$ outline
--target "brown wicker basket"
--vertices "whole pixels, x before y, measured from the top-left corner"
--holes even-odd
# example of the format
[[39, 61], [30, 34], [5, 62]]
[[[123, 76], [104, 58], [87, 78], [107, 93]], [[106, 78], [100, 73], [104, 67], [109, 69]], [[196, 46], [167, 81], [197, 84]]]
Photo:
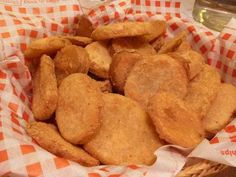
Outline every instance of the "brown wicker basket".
[[214, 162], [209, 161], [205, 160], [203, 160], [193, 165], [187, 166], [184, 167], [180, 173], [178, 173], [176, 177], [202, 177], [218, 173], [227, 168], [228, 166]]

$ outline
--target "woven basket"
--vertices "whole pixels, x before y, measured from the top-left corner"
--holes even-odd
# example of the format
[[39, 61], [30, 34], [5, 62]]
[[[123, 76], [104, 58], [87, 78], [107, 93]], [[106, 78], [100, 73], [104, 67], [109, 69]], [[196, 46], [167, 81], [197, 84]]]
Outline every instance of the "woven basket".
[[181, 172], [177, 174], [177, 176], [175, 177], [202, 177], [218, 173], [227, 168], [228, 166], [214, 162], [209, 161], [205, 160], [203, 160], [193, 165], [187, 166], [185, 166]]

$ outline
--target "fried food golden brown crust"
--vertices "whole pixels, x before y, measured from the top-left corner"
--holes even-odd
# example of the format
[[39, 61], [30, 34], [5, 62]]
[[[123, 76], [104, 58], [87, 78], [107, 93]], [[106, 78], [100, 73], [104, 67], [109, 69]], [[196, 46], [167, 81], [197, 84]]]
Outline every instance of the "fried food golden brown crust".
[[40, 64], [33, 81], [33, 95], [32, 106], [32, 110], [34, 117], [38, 120], [44, 120], [49, 119], [56, 109], [57, 105], [58, 95], [57, 83], [55, 73], [54, 63], [52, 59], [48, 56], [47, 55], [43, 55], [40, 59]]
[[149, 31], [150, 29], [150, 34], [144, 35], [143, 38], [148, 42], [150, 42], [154, 40], [164, 34], [166, 30], [166, 23], [165, 21], [155, 20], [156, 21], [151, 21], [149, 22], [150, 26]]
[[100, 90], [105, 93], [111, 93], [112, 91], [112, 86], [109, 80], [104, 80], [106, 81], [96, 81], [96, 82], [99, 86]]
[[104, 94], [103, 97], [104, 101], [104, 105], [101, 112], [102, 120], [102, 125], [97, 135], [90, 141], [84, 145], [85, 150], [90, 153], [95, 157], [99, 159], [103, 164], [113, 165], [134, 164], [143, 164], [150, 165], [155, 161], [155, 157], [154, 153], [157, 148], [163, 145], [161, 141], [155, 131], [150, 119], [145, 111], [134, 101], [126, 97], [116, 94]]
[[163, 54], [161, 55], [157, 55], [151, 56], [147, 59], [141, 60], [136, 63], [130, 73], [127, 79], [124, 90], [125, 95], [133, 99], [141, 104], [145, 109], [147, 105], [149, 98], [155, 93], [160, 91], [164, 91], [172, 93], [176, 95], [181, 98], [185, 96], [187, 92], [187, 87], [188, 81], [186, 72], [183, 66], [179, 62], [167, 55]]
[[126, 21], [128, 22], [124, 22], [109, 24], [104, 26], [100, 26], [98, 27], [92, 32], [91, 37], [95, 40], [104, 40], [108, 39], [121, 37], [125, 37], [130, 36], [128, 37], [134, 36], [147, 35], [151, 35], [152, 29], [150, 29], [150, 22], [136, 22]]
[[163, 36], [161, 36], [159, 37], [152, 42], [151, 43], [152, 47], [156, 50], [157, 53], [164, 44], [164, 40]]
[[92, 25], [92, 24], [87, 17], [83, 15], [79, 15], [78, 18], [78, 22], [76, 26], [76, 35], [88, 37], [90, 37], [94, 29]]
[[135, 51], [139, 53], [144, 56], [148, 55], [152, 55], [157, 53], [156, 52], [154, 48], [147, 42], [146, 42], [142, 39], [139, 37], [128, 37], [124, 38], [117, 38], [112, 40], [112, 44], [111, 48], [112, 48], [111, 50], [113, 54], [116, 53], [120, 52], [126, 50], [124, 51], [128, 51], [132, 52]]
[[187, 72], [189, 80], [191, 80], [199, 73], [200, 73], [203, 68], [204, 64], [204, 58], [198, 53], [192, 50], [185, 50], [187, 51], [183, 51], [177, 52], [169, 53], [170, 56], [179, 61], [183, 63]]
[[41, 147], [54, 154], [61, 157], [77, 162], [82, 165], [87, 166], [94, 166], [99, 165], [99, 161], [91, 156], [86, 152], [82, 149], [69, 143], [62, 138], [56, 128], [53, 124], [48, 124], [40, 122], [32, 122], [27, 125], [26, 130], [26, 131], [30, 137], [31, 136]]
[[108, 47], [106, 42], [101, 42], [97, 41], [90, 44], [85, 47], [86, 50], [89, 55], [89, 59], [91, 63], [89, 71], [95, 75], [101, 78], [108, 79], [109, 77], [109, 70], [112, 59], [109, 53]]
[[76, 73], [77, 74], [72, 74], [65, 78], [60, 85], [59, 88], [58, 106], [56, 112], [56, 119], [59, 130], [62, 136], [68, 141], [74, 144], [82, 144], [89, 140], [93, 136], [96, 134], [100, 127], [101, 122], [100, 117], [100, 109], [102, 105], [101, 92], [97, 84], [90, 78], [86, 74]]
[[182, 41], [182, 42], [179, 46], [176, 51], [178, 52], [181, 51], [179, 52], [184, 51], [182, 52], [189, 50], [191, 50], [191, 48], [190, 44], [186, 41]]
[[56, 56], [54, 60], [55, 62], [55, 68], [58, 85], [59, 85], [64, 78], [73, 73], [87, 73], [90, 65], [89, 56], [85, 49], [81, 47], [74, 45], [68, 45], [59, 51], [58, 51]]
[[184, 99], [187, 104], [195, 111], [199, 114], [200, 119], [204, 118], [207, 113], [208, 109], [209, 109], [212, 102], [216, 96], [217, 93], [220, 86], [220, 76], [218, 72], [212, 67], [206, 64], [205, 64], [202, 71], [190, 82], [188, 88], [188, 92], [185, 98]]
[[134, 51], [135, 52], [124, 51], [120, 51], [122, 52], [116, 53], [117, 54], [113, 55], [112, 62], [110, 66], [110, 76], [112, 84], [115, 90], [120, 93], [123, 93], [126, 80], [129, 74], [135, 63], [141, 59], [142, 59], [142, 56], [138, 53]]
[[216, 97], [212, 103], [205, 118], [203, 120], [203, 124], [205, 128], [206, 131], [212, 133], [216, 133], [226, 126], [229, 122], [231, 119], [231, 117], [236, 109], [236, 88], [233, 86], [229, 84], [221, 84], [221, 85]]
[[92, 43], [93, 40], [92, 39], [88, 37], [78, 36], [59, 36], [59, 37], [69, 40], [73, 45], [84, 46], [88, 45], [88, 44]]
[[54, 54], [59, 50], [67, 45], [71, 44], [71, 42], [69, 40], [62, 38], [58, 36], [52, 36], [50, 37], [38, 39], [32, 42], [25, 51], [24, 54], [25, 58], [30, 59], [35, 59], [35, 60], [40, 58], [43, 54], [49, 55], [53, 55]]
[[192, 148], [199, 144], [203, 140], [204, 136], [203, 137], [204, 132], [201, 121], [198, 118], [197, 114], [187, 107], [183, 101], [174, 95], [166, 92], [160, 92], [151, 97], [148, 106], [148, 112], [156, 128], [156, 130], [163, 139], [170, 143], [178, 145], [183, 147]]
[[185, 32], [187, 31], [184, 31], [180, 33], [173, 38], [165, 42], [163, 46], [162, 46], [158, 52], [158, 54], [161, 54], [175, 51], [180, 45], [183, 41], [185, 41], [187, 33]]

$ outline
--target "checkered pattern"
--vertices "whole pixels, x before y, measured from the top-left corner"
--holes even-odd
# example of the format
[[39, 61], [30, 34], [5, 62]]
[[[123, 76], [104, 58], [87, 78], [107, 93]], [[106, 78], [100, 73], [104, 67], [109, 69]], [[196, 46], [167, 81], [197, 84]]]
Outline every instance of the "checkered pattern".
[[[106, 6], [101, 6], [88, 12], [88, 16], [95, 26], [127, 20], [132, 21], [146, 21], [155, 19], [166, 20], [168, 25], [167, 30], [166, 37], [168, 38], [172, 37], [183, 30], [189, 31], [188, 40], [191, 44], [192, 48], [201, 53], [206, 59], [206, 63], [216, 67], [220, 72], [222, 76], [222, 81], [230, 83], [236, 85], [236, 71], [235, 67], [236, 57], [236, 34], [235, 36], [236, 27], [236, 23], [233, 19], [230, 24], [224, 29], [219, 37], [217, 37], [210, 31], [206, 28], [202, 27], [201, 25], [193, 24], [191, 19], [186, 19], [184, 15], [181, 16], [181, 0], [168, 1], [164, 0], [123, 0], [119, 1], [116, 1]], [[235, 28], [232, 28], [233, 25]]]
[[19, 6], [1, 5], [0, 8], [0, 29], [1, 27], [0, 36], [1, 38], [12, 46], [16, 47], [24, 51], [26, 48], [28, 43], [32, 40], [36, 38], [40, 38], [60, 33], [61, 34], [73, 33], [72, 23], [73, 25], [76, 21], [76, 15], [82, 13], [79, 5], [68, 2], [68, 4], [52, 4], [51, 6], [43, 7], [37, 7], [27, 8], [23, 6]]
[[[30, 109], [31, 97], [31, 78], [28, 70], [24, 64], [23, 52], [31, 40], [55, 34], [62, 34], [73, 33], [72, 25], [76, 20], [76, 16], [82, 12], [78, 4], [70, 1], [62, 2], [43, 7], [37, 6], [17, 6], [1, 5], [0, 8], [0, 105], [0, 175], [21, 176], [39, 176], [41, 175], [50, 177], [55, 176], [107, 177], [119, 177], [123, 176], [127, 177], [146, 176], [151, 177], [156, 176], [156, 169], [163, 170], [161, 165], [167, 154], [174, 159], [165, 164], [171, 164], [169, 171], [172, 174], [176, 174], [180, 168], [173, 168], [177, 166], [181, 168], [185, 161], [185, 157], [181, 157], [182, 161], [176, 160], [180, 158], [180, 154], [171, 152], [171, 150], [158, 152], [166, 155], [162, 158], [160, 155], [154, 167], [149, 169], [143, 166], [129, 165], [124, 167], [114, 166], [105, 166], [90, 168], [85, 168], [76, 163], [57, 157], [38, 146], [26, 133], [24, 128], [29, 120], [33, 120], [33, 116]], [[94, 26], [127, 20], [138, 21], [143, 21], [157, 19], [162, 19], [167, 21], [167, 27], [166, 38], [170, 38], [185, 29], [188, 33], [188, 40], [191, 44], [193, 48], [201, 53], [205, 56], [206, 62], [218, 68], [222, 75], [223, 80], [232, 83], [236, 85], [236, 70], [235, 66], [236, 58], [236, 40], [235, 29], [231, 28], [236, 25], [234, 21], [217, 37], [205, 28], [191, 23], [191, 19], [186, 19], [181, 13], [181, 0], [175, 0], [171, 1], [163, 0], [117, 0], [105, 6], [101, 6], [87, 13]], [[211, 141], [212, 146], [219, 148], [222, 144], [231, 148], [236, 140], [236, 120], [229, 125]], [[160, 175], [161, 177], [162, 171], [158, 171]]]

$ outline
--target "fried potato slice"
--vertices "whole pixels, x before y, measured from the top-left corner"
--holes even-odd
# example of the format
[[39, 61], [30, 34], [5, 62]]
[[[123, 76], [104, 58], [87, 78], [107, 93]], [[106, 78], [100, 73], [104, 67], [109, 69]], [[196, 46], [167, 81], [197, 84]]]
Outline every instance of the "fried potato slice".
[[187, 107], [187, 105], [180, 99], [174, 95], [166, 92], [159, 92], [150, 98], [148, 106], [148, 112], [156, 128], [156, 130], [159, 134], [161, 138], [172, 144], [173, 144], [188, 148], [192, 148], [199, 144], [203, 140], [204, 136], [203, 137], [204, 131], [202, 126], [202, 122], [198, 118], [197, 114]]
[[236, 109], [236, 89], [233, 85], [229, 84], [221, 84], [218, 92], [216, 97], [212, 103], [205, 118], [203, 120], [203, 124], [205, 128], [206, 131], [212, 133], [216, 133], [226, 126], [229, 122], [231, 119], [231, 117]]
[[202, 71], [190, 82], [188, 88], [188, 92], [185, 98], [184, 99], [187, 104], [195, 111], [199, 114], [199, 118], [201, 119], [205, 117], [209, 108], [217, 94], [218, 90], [220, 86], [220, 76], [218, 72], [212, 67], [206, 64], [205, 64]]
[[[35, 59], [35, 60], [40, 58], [43, 54], [49, 55], [53, 55], [54, 54], [59, 50], [67, 45], [71, 44], [71, 42], [69, 40], [62, 38], [58, 36], [53, 36], [49, 37], [38, 39], [32, 42], [25, 51], [24, 54], [25, 58], [30, 59]], [[39, 61], [38, 62], [39, 64]]]
[[57, 83], [55, 73], [54, 63], [52, 59], [48, 56], [47, 55], [43, 55], [40, 59], [40, 64], [33, 81], [33, 91], [32, 110], [33, 114], [36, 120], [44, 120], [49, 119], [56, 109], [57, 105], [58, 95]]
[[163, 54], [161, 55], [157, 55], [151, 56], [147, 59], [141, 60], [136, 63], [130, 73], [127, 79], [124, 90], [126, 96], [131, 98], [138, 102], [145, 108], [147, 106], [149, 98], [155, 93], [160, 91], [164, 91], [172, 93], [176, 95], [180, 98], [182, 98], [186, 95], [187, 91], [187, 87], [188, 81], [186, 72], [183, 66], [179, 62], [167, 55]]
[[161, 36], [157, 38], [152, 42], [151, 43], [152, 47], [156, 50], [157, 53], [164, 44], [164, 40], [163, 36]]
[[92, 39], [88, 37], [78, 36], [59, 36], [59, 37], [69, 40], [73, 45], [84, 46], [88, 45], [88, 44], [92, 43], [93, 40]]
[[192, 50], [185, 50], [187, 51], [183, 51], [177, 52], [169, 53], [170, 56], [175, 59], [183, 63], [187, 72], [189, 80], [193, 79], [198, 73], [200, 73], [203, 68], [204, 64], [204, 58], [198, 53]]
[[31, 136], [41, 147], [54, 154], [61, 157], [77, 162], [82, 165], [87, 166], [94, 166], [99, 165], [99, 161], [91, 156], [86, 152], [82, 149], [69, 143], [62, 138], [57, 130], [57, 128], [52, 124], [48, 124], [41, 122], [32, 122], [27, 125], [26, 130], [26, 131], [30, 137]]
[[156, 21], [150, 21], [149, 24], [150, 28], [149, 26], [150, 34], [145, 35], [142, 37], [146, 40], [144, 41], [151, 42], [165, 33], [166, 29], [166, 22], [164, 21], [158, 20], [154, 20]]
[[83, 144], [88, 141], [91, 137], [95, 135], [99, 129], [101, 124], [100, 115], [100, 109], [103, 103], [101, 97], [101, 92], [97, 84], [90, 77], [85, 74], [76, 73], [70, 75], [63, 80], [59, 87], [59, 91], [58, 106], [56, 112], [56, 121], [60, 132], [63, 137], [69, 142], [75, 144]]
[[96, 136], [90, 141], [84, 145], [85, 150], [100, 160], [103, 164], [112, 165], [137, 164], [144, 164], [149, 165], [153, 163], [156, 159], [154, 153], [157, 148], [163, 145], [163, 144], [156, 133], [150, 119], [145, 111], [141, 108], [139, 104], [132, 100], [128, 98], [121, 95], [108, 93], [109, 94], [103, 94], [104, 105], [101, 111], [102, 123], [101, 128]]
[[152, 35], [153, 31], [152, 32], [153, 28], [150, 22], [135, 22], [127, 21], [125, 22], [115, 23], [97, 27], [92, 33], [91, 36], [94, 40], [104, 40], [113, 38], [126, 37], [136, 36], [145, 35]]
[[58, 50], [57, 54], [54, 59], [55, 63], [55, 70], [58, 84], [59, 86], [61, 82], [64, 78], [73, 73], [87, 73], [89, 69], [90, 63], [89, 56], [87, 52], [84, 48], [74, 45], [67, 45], [59, 51]]
[[90, 37], [94, 29], [91, 22], [90, 21], [86, 16], [82, 15], [78, 15], [78, 22], [76, 26], [76, 35], [87, 37]]
[[165, 42], [163, 46], [162, 46], [158, 52], [158, 54], [161, 54], [175, 51], [181, 44], [182, 42], [186, 40], [186, 35], [187, 35], [186, 31], [184, 31], [180, 33], [173, 38]]
[[191, 50], [192, 49], [189, 43], [185, 40], [183, 41], [182, 42], [179, 46], [176, 51], [179, 52], [180, 51], [181, 53], [181, 51], [185, 52], [183, 51]]
[[127, 37], [125, 38], [117, 38], [112, 40], [111, 52], [112, 54], [120, 52], [125, 50], [128, 51], [132, 52], [135, 51], [139, 53], [144, 56], [148, 55], [152, 55], [157, 53], [156, 52], [154, 48], [147, 42], [146, 42], [142, 39], [139, 37]]
[[122, 52], [116, 53], [117, 54], [113, 55], [112, 62], [110, 66], [110, 76], [112, 84], [114, 88], [117, 92], [122, 93], [124, 92], [124, 88], [126, 80], [135, 63], [143, 58], [142, 57], [139, 53], [135, 52], [124, 51], [120, 51]]
[[89, 59], [91, 63], [89, 70], [90, 72], [99, 77], [104, 79], [108, 79], [109, 77], [109, 70], [112, 59], [109, 53], [108, 47], [106, 42], [100, 41], [101, 42], [97, 41], [90, 44], [85, 47], [86, 50], [89, 55]]
[[96, 82], [99, 86], [100, 90], [105, 93], [111, 93], [112, 91], [112, 86], [109, 80], [104, 80], [106, 81], [96, 81]]

